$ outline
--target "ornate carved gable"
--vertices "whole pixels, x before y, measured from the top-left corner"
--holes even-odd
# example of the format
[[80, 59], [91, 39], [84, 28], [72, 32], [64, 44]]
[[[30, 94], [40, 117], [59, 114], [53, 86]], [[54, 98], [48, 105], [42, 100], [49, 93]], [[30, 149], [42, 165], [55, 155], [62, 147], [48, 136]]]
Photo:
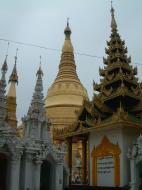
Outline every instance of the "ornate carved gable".
[[101, 142], [96, 148], [94, 146], [92, 153], [92, 157], [102, 157], [111, 155], [112, 156], [116, 155], [120, 155], [121, 151], [118, 144], [114, 144], [110, 142], [108, 138], [105, 136], [104, 136]]

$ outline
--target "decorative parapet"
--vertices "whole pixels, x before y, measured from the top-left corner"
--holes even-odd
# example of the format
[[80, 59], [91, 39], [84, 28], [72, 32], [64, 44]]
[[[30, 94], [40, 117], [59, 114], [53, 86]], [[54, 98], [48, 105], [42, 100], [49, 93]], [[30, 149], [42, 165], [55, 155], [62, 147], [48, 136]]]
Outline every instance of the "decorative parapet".
[[78, 125], [79, 122], [75, 122], [74, 124], [67, 126], [61, 129], [55, 129], [54, 127], [53, 132], [53, 136], [56, 137], [69, 134], [70, 133], [74, 131]]
[[11, 127], [5, 126], [4, 128], [0, 127], [0, 149], [2, 149], [7, 152], [10, 153], [11, 157], [12, 160], [16, 160], [20, 159], [21, 156], [23, 152], [24, 146], [23, 141], [16, 136], [16, 134], [15, 129]]

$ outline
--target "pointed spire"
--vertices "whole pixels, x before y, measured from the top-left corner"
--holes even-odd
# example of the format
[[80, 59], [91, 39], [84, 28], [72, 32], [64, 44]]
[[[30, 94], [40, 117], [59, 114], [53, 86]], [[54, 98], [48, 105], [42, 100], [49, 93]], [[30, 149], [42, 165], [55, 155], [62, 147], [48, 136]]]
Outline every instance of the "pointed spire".
[[[52, 97], [53, 92], [57, 90], [58, 91], [56, 88], [54, 90], [55, 84], [62, 84], [64, 83], [69, 85], [67, 86], [73, 86], [77, 84], [80, 86], [78, 87], [82, 89], [82, 94], [85, 98], [88, 97], [86, 89], [84, 88], [79, 79], [77, 74], [75, 61], [74, 58], [74, 53], [73, 48], [70, 37], [71, 33], [71, 30], [69, 26], [69, 19], [67, 19], [67, 23], [66, 27], [64, 31], [65, 35], [65, 39], [64, 44], [62, 50], [61, 58], [60, 62], [59, 69], [57, 76], [52, 86], [48, 92], [48, 96], [50, 96], [50, 92]], [[71, 88], [70, 90], [72, 90]]]
[[8, 68], [7, 63], [7, 59], [8, 55], [6, 55], [4, 62], [4, 64], [2, 66], [2, 70], [8, 71], [7, 70]]
[[49, 129], [49, 122], [45, 114], [44, 101], [43, 90], [43, 86], [42, 82], [43, 72], [41, 66], [41, 55], [40, 58], [40, 65], [38, 70], [37, 71], [36, 75], [37, 79], [36, 83], [35, 88], [32, 99], [31, 104], [28, 111], [27, 115], [22, 118], [22, 120], [24, 124], [24, 138], [26, 139], [30, 137], [30, 139], [32, 138], [40, 140], [50, 140], [48, 131]]
[[7, 108], [8, 116], [7, 120], [10, 125], [14, 128], [18, 127], [17, 126], [16, 110], [17, 105], [16, 102], [16, 83], [18, 83], [18, 78], [16, 66], [17, 60], [17, 55], [18, 49], [16, 49], [15, 63], [11, 74], [9, 80], [10, 85], [8, 90], [7, 97]]
[[41, 55], [40, 57], [40, 65], [38, 70], [36, 74], [37, 78], [35, 89], [34, 94], [33, 92], [33, 96], [30, 107], [29, 106], [28, 115], [29, 117], [39, 119], [37, 118], [43, 117], [45, 111], [44, 110], [43, 90], [43, 85], [42, 80], [43, 72], [41, 68]]
[[111, 25], [112, 31], [117, 31], [117, 26], [114, 13], [114, 9], [112, 4], [112, 0], [111, 2], [111, 18], [112, 16], [111, 21]]
[[9, 46], [9, 41], [8, 44], [5, 58], [4, 63], [2, 66], [2, 70], [7, 71], [8, 68], [7, 63], [8, 52]]
[[[137, 73], [135, 68], [134, 68], [130, 65], [131, 61], [130, 57], [128, 57], [127, 52], [128, 54], [127, 48], [125, 45], [125, 41], [121, 39], [121, 37], [118, 31], [117, 30], [117, 25], [115, 19], [114, 13], [114, 9], [111, 1], [111, 32], [110, 39], [107, 43], [107, 48], [105, 48], [105, 51], [107, 55], [107, 57], [103, 59], [105, 66], [106, 64], [105, 68], [101, 69], [100, 76], [104, 77], [101, 79], [99, 84], [94, 84], [94, 89], [99, 92], [97, 95], [98, 99], [105, 104], [108, 108], [114, 112], [119, 109], [119, 110], [127, 112], [132, 114], [135, 112], [138, 118], [140, 115], [140, 111], [142, 114], [142, 110], [139, 106], [139, 108], [134, 107], [140, 103], [141, 101], [141, 94], [140, 96], [141, 91], [137, 90], [138, 89], [138, 81], [136, 76], [135, 76]], [[109, 115], [109, 111], [108, 110], [108, 115], [103, 116], [107, 118]], [[119, 106], [119, 101], [121, 101]], [[135, 91], [137, 91], [137, 95], [136, 93]], [[102, 112], [104, 111], [103, 109]]]
[[7, 113], [6, 104], [6, 98], [5, 94], [6, 90], [5, 91], [6, 85], [6, 81], [5, 77], [7, 70], [7, 54], [3, 65], [2, 66], [1, 70], [2, 74], [0, 82], [0, 122], [4, 121], [6, 117]]
[[43, 72], [41, 68], [41, 55], [40, 58], [40, 65], [38, 70], [36, 74], [36, 76], [38, 76], [42, 77], [43, 76]]
[[69, 26], [69, 18], [67, 18], [67, 25], [64, 31], [65, 37], [66, 39], [70, 39], [71, 31], [71, 30]]
[[73, 47], [70, 39], [71, 31], [70, 27], [69, 26], [69, 18], [67, 18], [67, 25], [64, 31], [65, 36], [65, 40], [62, 50], [63, 54], [65, 52], [72, 52], [73, 54]]
[[6, 87], [5, 75], [7, 71], [8, 67], [7, 66], [7, 54], [6, 57], [1, 69], [2, 74], [1, 78], [1, 82], [2, 82], [2, 80], [4, 85], [4, 82]]
[[8, 52], [9, 46], [9, 42], [8, 44], [6, 54], [6, 56], [3, 64], [1, 70], [2, 74], [0, 82], [0, 122], [6, 121], [5, 120], [7, 116], [7, 111], [6, 98], [5, 94], [6, 92], [6, 88], [5, 90], [6, 86], [6, 81], [5, 76], [8, 68], [7, 63]]
[[1, 70], [4, 75], [5, 72], [5, 75], [8, 69], [7, 60], [9, 47], [9, 41], [8, 43], [6, 53], [5, 59], [3, 64]]
[[13, 70], [10, 76], [9, 81], [9, 82], [13, 82], [18, 83], [18, 78], [16, 66], [17, 62], [17, 55], [18, 49], [16, 49], [15, 63], [13, 69]]
[[67, 23], [66, 27], [64, 31], [65, 35], [65, 39], [62, 50], [61, 58], [59, 67], [59, 71], [55, 80], [57, 82], [64, 81], [68, 81], [75, 80], [75, 81], [80, 83], [80, 82], [77, 75], [76, 71], [76, 67], [74, 57], [73, 47], [71, 41], [70, 37], [71, 31], [70, 27], [69, 26], [69, 19], [67, 19]]

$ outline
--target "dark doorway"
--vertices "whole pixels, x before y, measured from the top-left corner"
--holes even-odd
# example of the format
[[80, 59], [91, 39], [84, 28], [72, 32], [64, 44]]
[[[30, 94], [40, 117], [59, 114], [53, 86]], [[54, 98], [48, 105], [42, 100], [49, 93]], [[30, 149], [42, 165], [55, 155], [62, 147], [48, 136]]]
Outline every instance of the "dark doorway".
[[0, 154], [0, 190], [6, 190], [6, 183], [7, 169], [7, 159], [5, 155], [1, 153]]
[[63, 189], [65, 189], [67, 187], [68, 183], [68, 174], [65, 168], [63, 168]]
[[40, 190], [51, 190], [52, 188], [52, 179], [53, 181], [52, 175], [53, 171], [52, 170], [52, 166], [50, 162], [46, 161], [44, 161], [41, 166], [41, 170], [40, 181]]
[[142, 190], [142, 162], [141, 160], [138, 164], [138, 168], [139, 182], [139, 190]]

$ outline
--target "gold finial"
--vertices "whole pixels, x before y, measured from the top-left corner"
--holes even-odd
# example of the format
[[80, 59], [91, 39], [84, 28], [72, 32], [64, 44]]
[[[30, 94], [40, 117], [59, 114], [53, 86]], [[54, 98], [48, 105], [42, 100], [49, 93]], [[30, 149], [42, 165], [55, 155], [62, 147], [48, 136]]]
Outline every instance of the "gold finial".
[[6, 72], [8, 68], [7, 64], [7, 60], [9, 47], [9, 41], [8, 43], [6, 52], [5, 61], [4, 59], [4, 64], [2, 65], [2, 69], [0, 70], [4, 70], [2, 71]]
[[36, 76], [41, 75], [39, 76], [43, 76], [43, 72], [41, 68], [41, 62], [42, 56], [40, 54], [40, 63], [39, 68], [36, 74]]
[[16, 50], [15, 63], [16, 65], [17, 61], [18, 48]]
[[113, 4], [112, 6], [113, 2], [112, 0], [111, 1], [111, 9], [113, 8]]
[[40, 54], [40, 68], [41, 66], [41, 58], [42, 58]]
[[69, 27], [69, 19], [71, 18], [67, 17], [67, 27]]
[[111, 0], [111, 14], [114, 15], [114, 10], [113, 5], [113, 1]]
[[8, 55], [8, 53], [10, 43], [8, 42], [6, 54], [6, 59]]
[[67, 25], [64, 31], [66, 38], [66, 39], [70, 39], [71, 31], [70, 27], [69, 26], [69, 16], [67, 19]]
[[64, 46], [63, 44], [62, 52], [73, 52], [73, 48], [70, 37], [71, 35], [71, 30], [69, 26], [69, 18], [67, 18], [67, 23], [66, 27], [64, 31], [65, 37]]
[[15, 59], [15, 63], [11, 74], [9, 80], [9, 82], [14, 82], [18, 84], [18, 78], [16, 66], [17, 60], [18, 47], [16, 50], [16, 56], [14, 57]]
[[111, 26], [112, 30], [116, 30], [115, 31], [117, 30], [117, 25], [115, 19], [114, 13], [113, 2], [111, 0], [111, 17], [112, 15]]

